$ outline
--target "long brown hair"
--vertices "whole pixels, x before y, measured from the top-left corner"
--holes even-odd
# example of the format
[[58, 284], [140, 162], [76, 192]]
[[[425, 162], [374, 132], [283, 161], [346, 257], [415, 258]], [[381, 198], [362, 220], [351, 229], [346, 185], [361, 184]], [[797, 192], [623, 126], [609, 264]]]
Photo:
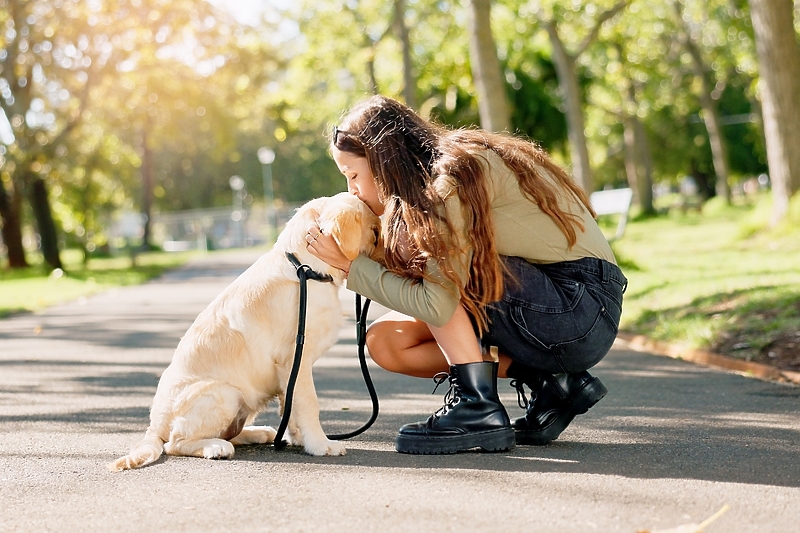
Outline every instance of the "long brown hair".
[[[508, 135], [496, 134], [481, 130], [449, 130], [423, 119], [404, 104], [383, 96], [373, 96], [362, 101], [345, 114], [332, 141], [337, 149], [367, 159], [385, 209], [383, 232], [385, 247], [384, 261], [387, 268], [396, 273], [416, 279], [425, 279], [425, 265], [429, 259], [437, 260], [443, 274], [459, 288], [459, 298], [482, 332], [488, 327], [485, 306], [503, 297], [503, 267], [496, 249], [493, 225], [481, 222], [491, 220], [489, 197], [485, 176], [478, 156], [472, 153], [486, 148], [497, 153], [518, 178], [521, 190], [555, 221], [572, 247], [577, 240], [577, 230], [584, 231], [580, 217], [562, 209], [558, 199], [571, 194], [593, 214], [587, 194], [536, 144]], [[454, 240], [453, 228], [444, 211], [443, 199], [435, 188], [435, 179], [447, 174], [455, 180], [473, 251], [465, 283], [459, 279], [452, 262], [459, 258], [452, 251], [462, 248]]]

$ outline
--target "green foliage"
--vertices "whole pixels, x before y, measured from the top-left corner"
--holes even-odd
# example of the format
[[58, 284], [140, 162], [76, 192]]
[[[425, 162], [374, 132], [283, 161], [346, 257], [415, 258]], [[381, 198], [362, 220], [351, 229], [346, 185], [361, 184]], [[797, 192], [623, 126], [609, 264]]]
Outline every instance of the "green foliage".
[[[314, 0], [271, 4], [263, 19], [243, 24], [205, 0], [65, 0], [61, 2], [5, 0], [0, 9], [5, 55], [0, 83], [14, 99], [2, 98], [4, 113], [15, 126], [16, 141], [0, 148], [0, 173], [5, 190], [22, 194], [30, 177], [46, 179], [54, 214], [67, 242], [91, 252], [105, 245], [107, 228], [118, 210], [140, 210], [147, 199], [160, 211], [230, 205], [229, 176], [239, 175], [246, 181], [246, 205], [262, 200], [264, 185], [256, 150], [265, 145], [277, 152], [272, 171], [276, 201], [297, 202], [343, 190], [344, 184], [328, 154], [326, 134], [345, 108], [375, 91], [403, 99], [403, 63], [394, 2]], [[731, 119], [722, 128], [730, 153], [731, 185], [766, 170], [763, 137], [759, 124], [740, 120], [754, 113], [759, 72], [747, 2], [722, 0], [631, 0], [622, 12], [602, 26], [596, 41], [576, 60], [583, 90], [585, 125], [597, 185], [626, 185], [623, 119], [635, 115], [647, 132], [655, 184], [674, 185], [690, 174], [709, 192], [715, 180], [707, 133], [700, 117], [698, 78], [681, 37], [696, 35], [722, 116]], [[558, 161], [569, 161], [564, 108], [553, 63], [553, 51], [540, 16], [553, 17], [570, 54], [576, 51], [601, 12], [617, 4], [617, 0], [541, 1], [522, 3], [505, 0], [492, 3], [492, 26], [512, 105], [513, 128], [553, 153]], [[450, 0], [407, 0], [402, 16], [410, 32], [413, 92], [421, 113], [454, 127], [472, 127], [479, 121], [471, 69], [464, 3]], [[153, 175], [152, 199], [142, 181], [149, 164]], [[25, 73], [24, 91], [10, 76], [16, 70]], [[12, 4], [27, 16], [11, 19]], [[24, 53], [12, 56], [25, 33]], [[761, 221], [744, 233], [758, 232]]]
[[533, 71], [539, 75], [535, 77], [526, 71], [521, 66], [513, 70], [514, 80], [511, 84], [510, 99], [515, 111], [512, 117], [512, 123], [515, 132], [522, 134], [539, 144], [548, 151], [558, 150], [564, 152], [567, 148], [567, 126], [564, 114], [559, 108], [559, 99], [555, 96], [558, 84], [552, 64], [546, 58], [539, 56], [535, 61], [539, 66]]
[[623, 316], [623, 329], [667, 341], [694, 347], [718, 350], [737, 356], [753, 358], [774, 339], [800, 330], [800, 257], [796, 252], [800, 243], [800, 234], [786, 234], [762, 226], [759, 232], [748, 231], [744, 238], [741, 230], [759, 216], [764, 206], [751, 204], [730, 206], [718, 202], [704, 208], [702, 217], [677, 214], [630, 223], [623, 239], [614, 244], [621, 256], [635, 259], [638, 270], [625, 270], [629, 283]]

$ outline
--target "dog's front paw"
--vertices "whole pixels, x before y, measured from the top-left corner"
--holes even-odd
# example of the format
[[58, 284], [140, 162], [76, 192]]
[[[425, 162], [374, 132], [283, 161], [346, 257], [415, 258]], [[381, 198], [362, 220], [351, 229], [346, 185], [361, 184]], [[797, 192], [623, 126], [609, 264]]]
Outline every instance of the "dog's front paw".
[[206, 444], [203, 448], [203, 457], [209, 459], [228, 459], [234, 455], [234, 446], [230, 442], [219, 439], [215, 439], [212, 443]]
[[340, 442], [327, 439], [313, 445], [308, 442], [305, 446], [305, 452], [314, 456], [339, 456], [347, 454], [344, 445]]

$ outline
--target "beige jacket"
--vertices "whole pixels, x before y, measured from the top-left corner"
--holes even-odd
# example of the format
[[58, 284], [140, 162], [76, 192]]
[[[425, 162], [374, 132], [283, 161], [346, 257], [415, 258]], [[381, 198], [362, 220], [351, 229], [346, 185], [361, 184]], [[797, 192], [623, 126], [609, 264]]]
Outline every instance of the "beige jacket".
[[[578, 200], [566, 195], [560, 201], [560, 207], [581, 217], [586, 231], [578, 232], [576, 245], [569, 249], [566, 237], [552, 219], [522, 193], [515, 175], [495, 152], [486, 150], [476, 154], [482, 162], [491, 200], [491, 213], [498, 253], [502, 255], [522, 257], [532, 263], [554, 263], [590, 257], [595, 257], [615, 263], [615, 258], [607, 241], [587, 209]], [[353, 261], [347, 282], [347, 288], [388, 307], [437, 327], [444, 326], [451, 318], [459, 303], [457, 290], [441, 273], [434, 261], [429, 262], [428, 272], [435, 281], [417, 281], [394, 274], [378, 263], [362, 255]], [[471, 255], [471, 246], [467, 238], [468, 223], [463, 216], [460, 199], [456, 193], [457, 182], [451, 176], [440, 176], [436, 185], [444, 201], [447, 216], [457, 234], [458, 241], [464, 244], [463, 249], [453, 252], [461, 255], [455, 263], [461, 263], [464, 271]]]

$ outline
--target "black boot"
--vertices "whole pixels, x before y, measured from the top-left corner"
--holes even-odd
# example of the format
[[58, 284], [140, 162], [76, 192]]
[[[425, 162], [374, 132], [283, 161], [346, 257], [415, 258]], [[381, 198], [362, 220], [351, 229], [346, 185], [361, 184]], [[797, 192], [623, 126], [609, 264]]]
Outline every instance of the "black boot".
[[[557, 439], [577, 415], [585, 413], [606, 395], [607, 390], [600, 380], [584, 371], [573, 374], [560, 374], [556, 375], [542, 374], [535, 371], [521, 372], [521, 366], [516, 365], [509, 368], [509, 376], [515, 378], [511, 385], [516, 387], [522, 404], [526, 409], [526, 415], [511, 421], [517, 444], [543, 445]], [[531, 387], [531, 398], [528, 402], [524, 392], [523, 383]]]
[[514, 432], [511, 428], [509, 418], [497, 394], [497, 362], [478, 362], [450, 366], [450, 389], [445, 396], [445, 405], [425, 421], [406, 425], [400, 428], [396, 443], [396, 450], [401, 453], [424, 454], [449, 454], [476, 448], [486, 451], [503, 451], [514, 447]]

